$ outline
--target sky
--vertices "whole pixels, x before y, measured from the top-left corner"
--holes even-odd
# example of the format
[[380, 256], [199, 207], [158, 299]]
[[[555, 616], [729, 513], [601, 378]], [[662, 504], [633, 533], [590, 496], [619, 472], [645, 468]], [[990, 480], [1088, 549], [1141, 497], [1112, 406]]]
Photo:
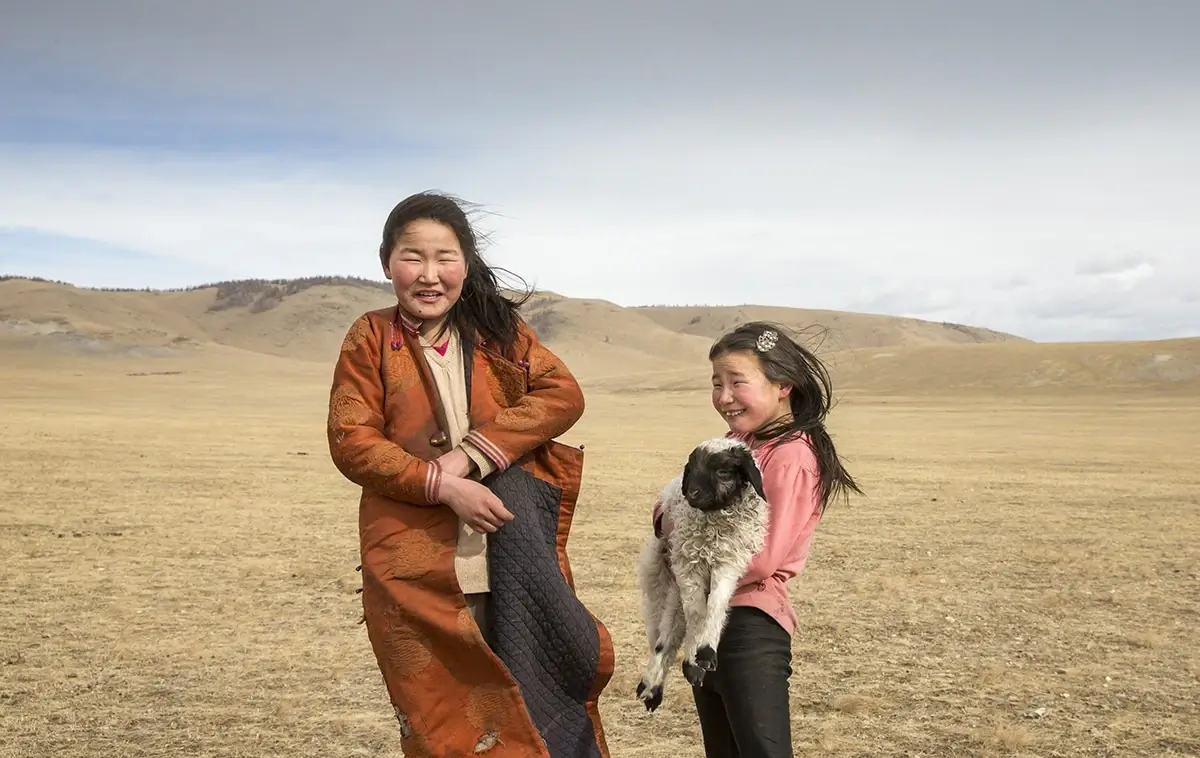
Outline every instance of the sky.
[[34, 275], [86, 286], [178, 287], [225, 279], [344, 275], [382, 279], [376, 250], [390, 207], [412, 192], [437, 188], [482, 206], [487, 259], [540, 288], [627, 305], [752, 303], [891, 314], [989, 327], [1041, 341], [1200, 337], [1200, 2], [1173, 2], [889, 2], [551, 2], [467, 3], [226, 1], [0, 1], [0, 274]]

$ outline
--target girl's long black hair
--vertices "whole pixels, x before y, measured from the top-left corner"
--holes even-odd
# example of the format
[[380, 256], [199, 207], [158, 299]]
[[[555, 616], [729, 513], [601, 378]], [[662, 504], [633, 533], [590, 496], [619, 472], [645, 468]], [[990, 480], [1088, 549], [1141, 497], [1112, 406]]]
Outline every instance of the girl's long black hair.
[[[832, 405], [832, 384], [824, 365], [814, 353], [804, 348], [780, 326], [765, 322], [750, 322], [737, 327], [716, 341], [709, 351], [710, 361], [731, 352], [747, 352], [757, 357], [765, 375], [773, 383], [792, 386], [789, 398], [791, 416], [756, 432], [756, 439], [783, 441], [805, 433], [819, 464], [818, 505], [823, 510], [828, 501], [839, 496], [846, 497], [852, 491], [862, 495], [862, 491], [841, 462], [832, 439], [825, 427], [825, 422]], [[768, 338], [759, 341], [767, 331], [775, 334], [773, 342]]]
[[487, 265], [480, 253], [480, 239], [464, 208], [473, 207], [451, 195], [426, 190], [405, 198], [392, 209], [384, 225], [379, 253], [382, 265], [387, 267], [398, 238], [410, 223], [419, 220], [437, 221], [447, 226], [455, 233], [465, 258], [467, 272], [460, 299], [452, 306], [447, 321], [465, 335], [475, 334], [497, 346], [504, 355], [510, 355], [517, 338], [520, 308], [533, 293], [521, 279], [523, 293], [510, 297], [502, 293], [497, 271], [501, 271], [520, 280], [518, 276], [504, 269]]

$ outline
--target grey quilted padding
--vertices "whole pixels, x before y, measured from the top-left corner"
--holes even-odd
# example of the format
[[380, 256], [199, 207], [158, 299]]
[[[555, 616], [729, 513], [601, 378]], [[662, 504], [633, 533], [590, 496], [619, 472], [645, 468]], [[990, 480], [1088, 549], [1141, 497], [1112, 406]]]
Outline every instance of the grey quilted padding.
[[600, 758], [600, 752], [585, 705], [597, 674], [600, 656], [599, 635], [592, 617], [568, 585], [559, 568], [556, 550], [556, 536], [561, 490], [515, 466], [489, 476], [484, 482], [515, 516], [513, 521], [488, 536], [488, 555], [491, 589], [489, 643], [517, 682], [532, 719], [553, 758]]

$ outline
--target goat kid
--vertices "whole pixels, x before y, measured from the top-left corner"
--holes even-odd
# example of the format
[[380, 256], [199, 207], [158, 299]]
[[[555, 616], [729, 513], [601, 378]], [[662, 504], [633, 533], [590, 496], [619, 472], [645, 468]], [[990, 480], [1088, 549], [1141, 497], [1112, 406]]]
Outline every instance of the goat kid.
[[769, 517], [760, 471], [747, 445], [738, 439], [720, 437], [702, 442], [692, 451], [681, 474], [668, 483], [661, 492], [662, 513], [673, 529], [661, 538], [654, 533], [646, 540], [638, 561], [637, 576], [642, 602], [642, 615], [651, 652], [636, 694], [650, 712], [661, 706], [667, 666], [673, 663], [681, 646], [684, 650], [683, 675], [692, 686], [700, 686], [707, 672], [717, 669], [717, 649], [728, 618], [729, 602], [752, 557], [763, 548]]

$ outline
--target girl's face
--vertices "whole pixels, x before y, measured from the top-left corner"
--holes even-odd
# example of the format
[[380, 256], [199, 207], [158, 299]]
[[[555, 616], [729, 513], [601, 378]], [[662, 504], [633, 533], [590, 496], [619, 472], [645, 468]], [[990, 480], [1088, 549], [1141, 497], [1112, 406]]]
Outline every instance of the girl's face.
[[450, 227], [439, 222], [421, 219], [409, 223], [398, 237], [384, 271], [387, 278], [391, 280], [400, 305], [410, 316], [431, 325], [439, 325], [460, 297], [467, 272], [466, 260], [456, 235]]
[[723, 418], [732, 432], [742, 434], [754, 432], [790, 413], [789, 396], [792, 388], [787, 385], [780, 385], [770, 381], [763, 372], [758, 358], [747, 352], [732, 352], [718, 357], [712, 361], [712, 400], [714, 408]]

